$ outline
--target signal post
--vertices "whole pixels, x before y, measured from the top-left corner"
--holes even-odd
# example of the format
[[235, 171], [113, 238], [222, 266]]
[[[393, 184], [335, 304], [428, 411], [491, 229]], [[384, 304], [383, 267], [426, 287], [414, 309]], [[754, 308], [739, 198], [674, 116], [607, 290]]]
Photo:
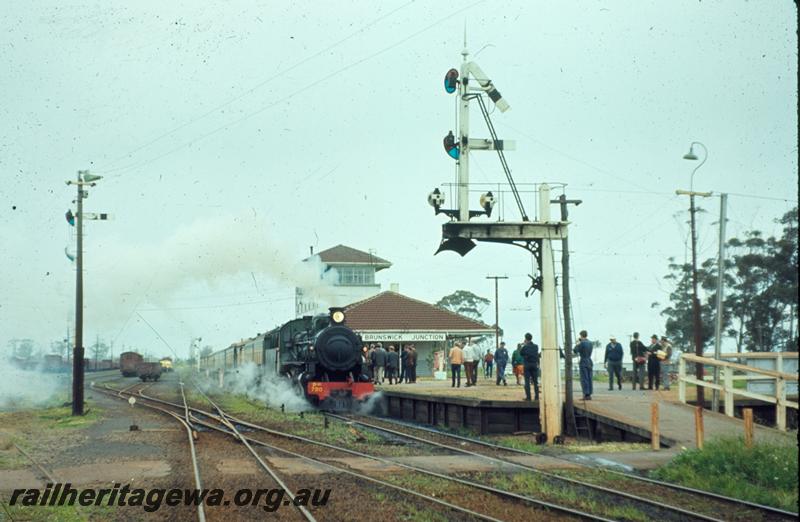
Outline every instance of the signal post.
[[[442, 225], [442, 242], [436, 253], [451, 250], [463, 256], [475, 247], [476, 241], [512, 244], [526, 249], [537, 259], [539, 276], [533, 278], [532, 289], [540, 291], [541, 363], [540, 425], [549, 445], [562, 435], [562, 399], [557, 328], [555, 277], [551, 241], [566, 239], [568, 221], [550, 221], [550, 187], [543, 183], [539, 188], [539, 220], [531, 221], [528, 217], [504, 156], [504, 150], [514, 150], [513, 142], [498, 139], [483, 98], [484, 93], [502, 113], [510, 108], [489, 78], [476, 63], [467, 61], [467, 49], [462, 52], [463, 60], [460, 70], [452, 69], [445, 75], [445, 91], [459, 95], [459, 120], [458, 137], [449, 132], [443, 142], [448, 155], [457, 161], [458, 172], [457, 209], [444, 209], [445, 195], [437, 188], [429, 194], [428, 200], [437, 214], [443, 213], [452, 219]], [[495, 202], [495, 196], [490, 192], [481, 195], [479, 202], [481, 210], [469, 210], [469, 154], [473, 150], [496, 151], [500, 160], [521, 217], [520, 221], [472, 221], [472, 218], [484, 215], [490, 218]], [[477, 101], [491, 135], [491, 139], [472, 139], [469, 134], [469, 108], [472, 101]]]

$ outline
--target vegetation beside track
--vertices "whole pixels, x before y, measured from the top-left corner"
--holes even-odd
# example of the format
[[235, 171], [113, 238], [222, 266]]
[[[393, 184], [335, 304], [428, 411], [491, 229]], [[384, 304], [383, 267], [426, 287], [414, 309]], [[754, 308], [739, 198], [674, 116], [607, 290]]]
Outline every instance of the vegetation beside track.
[[[221, 393], [208, 391], [209, 396], [228, 414], [266, 427], [323, 442], [340, 445], [353, 449], [383, 456], [402, 456], [418, 454], [418, 450], [407, 446], [387, 443], [387, 439], [370, 430], [359, 427], [355, 428], [334, 420], [330, 420], [326, 429], [324, 415], [316, 411], [298, 412], [284, 412], [243, 396], [225, 392]], [[206, 410], [212, 410], [210, 404], [196, 391], [187, 388], [187, 401]]]
[[116, 507], [110, 506], [83, 506], [79, 508], [75, 506], [37, 506], [25, 507], [17, 505], [11, 507], [2, 499], [2, 510], [0, 510], [0, 517], [5, 514], [11, 520], [39, 522], [77, 522], [114, 520], [118, 512]]
[[527, 472], [518, 473], [483, 473], [473, 474], [468, 478], [490, 486], [543, 500], [551, 503], [569, 506], [578, 510], [591, 513], [615, 520], [637, 522], [647, 522], [652, 520], [652, 515], [620, 502], [608, 502], [606, 498], [593, 494], [588, 495], [583, 491], [570, 486], [547, 480], [535, 474]]
[[798, 508], [798, 450], [796, 446], [782, 446], [763, 443], [756, 444], [751, 448], [746, 447], [742, 438], [728, 438], [707, 442], [703, 450], [694, 449], [683, 452], [666, 465], [654, 471], [651, 475], [655, 478], [740, 499], [797, 512]]

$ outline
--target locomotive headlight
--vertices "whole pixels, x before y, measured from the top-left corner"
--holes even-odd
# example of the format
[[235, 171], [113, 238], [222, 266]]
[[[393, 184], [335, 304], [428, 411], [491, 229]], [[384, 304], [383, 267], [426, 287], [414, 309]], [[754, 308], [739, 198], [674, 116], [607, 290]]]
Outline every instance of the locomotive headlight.
[[328, 310], [330, 310], [330, 318], [332, 323], [338, 325], [343, 323], [345, 319], [345, 315], [343, 309], [336, 307], [332, 307]]

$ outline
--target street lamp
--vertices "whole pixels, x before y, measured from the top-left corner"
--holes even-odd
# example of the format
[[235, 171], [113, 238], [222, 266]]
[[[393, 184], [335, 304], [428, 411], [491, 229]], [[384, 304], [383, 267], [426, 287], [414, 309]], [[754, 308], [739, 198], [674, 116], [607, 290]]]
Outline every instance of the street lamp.
[[708, 156], [708, 152], [706, 146], [700, 142], [692, 142], [690, 145], [690, 151], [682, 157], [686, 160], [691, 160], [695, 161], [699, 159], [697, 155], [694, 152], [694, 146], [697, 145], [701, 146], [703, 148], [704, 154], [703, 160], [700, 163], [693, 171], [691, 175], [690, 182], [690, 191], [694, 190], [693, 189], [693, 179], [694, 175], [699, 168], [704, 164]]
[[[702, 324], [701, 326], [700, 304], [698, 296], [696, 245], [697, 241], [696, 235], [695, 202], [694, 196], [709, 197], [711, 192], [694, 192], [693, 187], [693, 179], [696, 172], [705, 162], [708, 156], [707, 148], [701, 142], [692, 142], [688, 153], [684, 155], [683, 159], [694, 161], [700, 159], [694, 152], [694, 145], [702, 146], [704, 153], [703, 161], [692, 171], [690, 182], [690, 188], [689, 192], [679, 190], [675, 192], [680, 195], [690, 195], [690, 210], [692, 261], [692, 287], [693, 291], [692, 298], [693, 334], [696, 355], [702, 358], [703, 354]], [[704, 407], [704, 386], [697, 386], [697, 402], [699, 406]], [[695, 376], [698, 381], [703, 381], [703, 363], [695, 363]]]

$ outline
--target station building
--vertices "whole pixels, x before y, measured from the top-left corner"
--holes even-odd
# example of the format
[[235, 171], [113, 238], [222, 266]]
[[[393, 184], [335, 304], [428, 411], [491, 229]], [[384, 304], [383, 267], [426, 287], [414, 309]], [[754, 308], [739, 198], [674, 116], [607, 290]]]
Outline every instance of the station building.
[[393, 291], [386, 291], [363, 300], [345, 306], [346, 324], [360, 334], [365, 344], [381, 342], [386, 349], [390, 345], [401, 348], [409, 344], [414, 344], [417, 354], [417, 374], [420, 378], [433, 376], [434, 358], [435, 352], [447, 350], [452, 341], [489, 335], [494, 337], [495, 329], [486, 324]]

